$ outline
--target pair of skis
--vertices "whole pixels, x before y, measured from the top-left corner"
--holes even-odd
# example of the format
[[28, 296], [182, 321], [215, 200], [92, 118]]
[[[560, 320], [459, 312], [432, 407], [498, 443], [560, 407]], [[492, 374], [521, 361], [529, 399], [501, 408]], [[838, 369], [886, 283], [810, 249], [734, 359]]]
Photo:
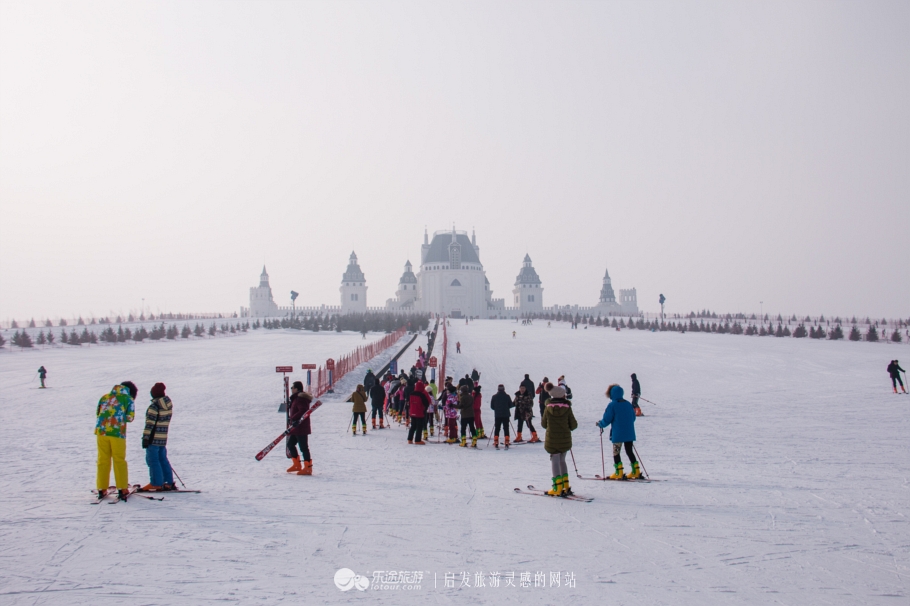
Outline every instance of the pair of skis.
[[644, 477], [636, 478], [625, 477], [621, 478], [603, 477], [599, 475], [592, 476], [583, 476], [579, 474], [576, 478], [584, 480], [609, 481], [637, 483], [649, 483], [653, 481], [659, 481]]
[[574, 494], [570, 495], [555, 496], [549, 494], [545, 491], [536, 488], [532, 485], [528, 485], [527, 489], [515, 488], [513, 489], [515, 493], [554, 498], [559, 498], [569, 500], [585, 502], [590, 502], [594, 500], [592, 497], [586, 497]]
[[317, 400], [300, 418], [289, 426], [287, 429], [272, 442], [255, 456], [256, 461], [260, 461], [280, 443], [284, 439], [289, 435], [292, 430], [311, 415], [313, 411], [314, 411], [322, 405], [321, 400]]
[[90, 503], [96, 505], [106, 501], [109, 504], [115, 504], [119, 502], [126, 502], [130, 496], [136, 495], [151, 500], [163, 500], [163, 497], [158, 498], [136, 493], [138, 492], [139, 485], [134, 485], [128, 487], [125, 497], [121, 497], [118, 489], [114, 486], [109, 487], [103, 497], [98, 498], [96, 493], [96, 499]]

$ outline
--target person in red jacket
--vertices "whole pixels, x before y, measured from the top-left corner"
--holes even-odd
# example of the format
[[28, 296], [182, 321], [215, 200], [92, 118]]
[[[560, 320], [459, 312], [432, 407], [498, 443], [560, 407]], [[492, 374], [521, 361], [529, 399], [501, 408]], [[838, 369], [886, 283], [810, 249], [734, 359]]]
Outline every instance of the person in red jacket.
[[425, 443], [422, 438], [426, 414], [430, 404], [428, 395], [425, 389], [425, 384], [421, 381], [417, 381], [409, 398], [409, 412], [411, 420], [408, 435], [408, 444], [424, 445]]
[[[295, 472], [299, 475], [312, 475], [312, 462], [308, 442], [308, 437], [311, 432], [310, 418], [306, 418], [290, 431], [286, 443], [287, 457], [293, 460], [293, 465], [286, 471], [290, 473]], [[292, 386], [292, 396], [290, 406], [288, 410], [288, 426], [299, 420], [309, 409], [313, 397], [304, 391], [302, 382], [296, 380]], [[298, 452], [298, 445], [305, 463], [301, 466], [300, 456]]]
[[482, 404], [481, 385], [475, 385], [473, 392], [473, 399], [474, 397], [473, 405], [475, 424], [478, 435], [478, 439], [484, 439], [486, 438], [481, 417]]

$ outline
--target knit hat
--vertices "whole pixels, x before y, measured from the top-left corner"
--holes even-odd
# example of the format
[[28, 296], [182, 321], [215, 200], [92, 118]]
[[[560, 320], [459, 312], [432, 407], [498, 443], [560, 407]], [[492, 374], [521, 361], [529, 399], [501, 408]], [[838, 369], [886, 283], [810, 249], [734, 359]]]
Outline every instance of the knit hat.
[[153, 385], [150, 392], [152, 398], [160, 398], [165, 396], [165, 392], [166, 388], [165, 384], [158, 382]]
[[138, 390], [136, 386], [133, 382], [129, 381], [121, 381], [120, 385], [127, 388], [131, 398], [135, 399], [138, 392]]
[[549, 391], [549, 395], [554, 399], [559, 398], [564, 398], [566, 395], [566, 390], [559, 386], [557, 386]]

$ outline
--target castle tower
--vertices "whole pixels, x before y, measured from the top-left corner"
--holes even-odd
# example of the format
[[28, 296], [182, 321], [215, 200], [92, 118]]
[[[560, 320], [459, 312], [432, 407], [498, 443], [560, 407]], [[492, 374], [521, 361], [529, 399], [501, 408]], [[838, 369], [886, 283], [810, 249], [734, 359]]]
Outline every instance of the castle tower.
[[278, 308], [273, 299], [272, 293], [269, 282], [269, 276], [264, 265], [263, 265], [259, 286], [250, 288], [250, 304], [249, 313], [250, 317], [272, 317], [276, 316], [278, 312]]
[[513, 291], [515, 306], [519, 309], [520, 313], [528, 313], [541, 312], [543, 308], [542, 294], [543, 290], [541, 281], [537, 273], [533, 267], [530, 256], [526, 254], [522, 267], [517, 277]]
[[412, 264], [408, 260], [405, 265], [404, 271], [400, 279], [398, 289], [396, 292], [397, 302], [400, 307], [413, 306], [413, 301], [418, 298], [418, 280], [412, 270]]
[[365, 277], [358, 263], [356, 254], [352, 251], [347, 269], [343, 275], [340, 289], [342, 313], [364, 313], [367, 309], [367, 287], [365, 283]]
[[603, 279], [602, 288], [600, 292], [599, 304], [602, 306], [612, 306], [616, 304], [616, 300], [608, 270], [605, 270], [605, 274]]

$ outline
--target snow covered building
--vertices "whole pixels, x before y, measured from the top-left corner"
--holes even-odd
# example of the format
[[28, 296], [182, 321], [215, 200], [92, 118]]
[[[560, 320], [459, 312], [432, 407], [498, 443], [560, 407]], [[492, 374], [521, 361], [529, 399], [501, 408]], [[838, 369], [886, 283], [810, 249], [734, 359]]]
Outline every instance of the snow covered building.
[[594, 308], [595, 313], [632, 316], [639, 313], [637, 306], [637, 293], [635, 288], [629, 289], [621, 289], [619, 302], [617, 300], [612, 286], [612, 282], [607, 268], [604, 276], [598, 304]]
[[241, 309], [241, 315], [245, 315], [249, 317], [275, 317], [278, 313], [278, 305], [274, 302], [271, 288], [269, 282], [269, 276], [264, 265], [263, 265], [259, 286], [250, 288], [250, 307], [246, 310]]
[[515, 306], [521, 314], [530, 313], [538, 313], [543, 311], [543, 301], [542, 294], [543, 290], [541, 281], [535, 269], [533, 268], [530, 256], [526, 254], [523, 261], [523, 265], [516, 279], [513, 291]]
[[358, 263], [356, 254], [352, 251], [349, 260], [349, 264], [342, 278], [342, 282], [340, 287], [341, 299], [341, 307], [342, 313], [363, 313], [367, 311], [367, 287], [365, 283], [365, 277]]

